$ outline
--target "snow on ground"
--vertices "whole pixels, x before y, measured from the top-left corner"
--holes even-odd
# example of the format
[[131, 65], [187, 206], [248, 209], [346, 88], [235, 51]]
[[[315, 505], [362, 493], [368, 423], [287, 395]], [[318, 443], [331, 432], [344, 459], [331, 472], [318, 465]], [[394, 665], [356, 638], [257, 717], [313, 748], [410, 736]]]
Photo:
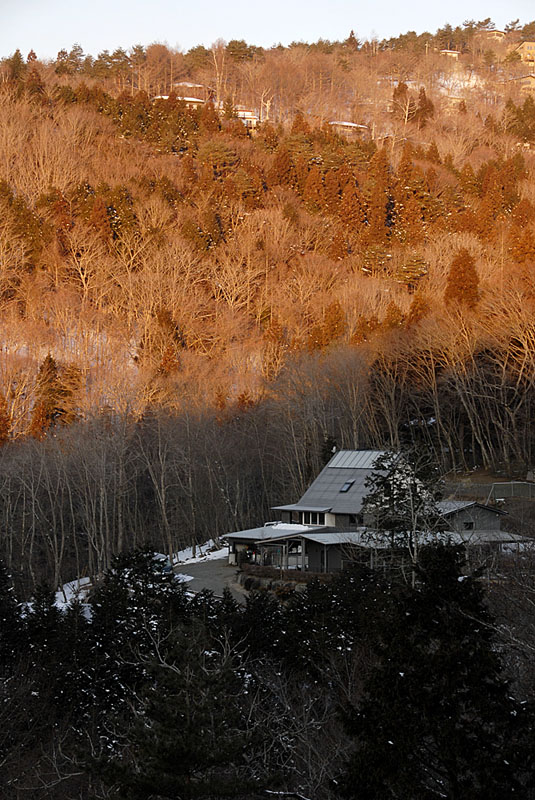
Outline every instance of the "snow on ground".
[[211, 539], [202, 545], [197, 545], [195, 558], [193, 555], [193, 547], [189, 547], [174, 554], [173, 561], [173, 565], [182, 564], [188, 564], [200, 563], [212, 560], [222, 559], [228, 556], [228, 551], [226, 547], [214, 550], [215, 542]]
[[185, 583], [194, 580], [194, 577], [186, 574], [181, 573], [177, 573], [176, 572], [175, 577], [179, 582]]
[[[212, 560], [221, 559], [227, 557], [227, 548], [215, 549], [216, 545], [213, 540], [209, 540], [203, 544], [196, 546], [196, 555], [193, 557], [193, 547], [189, 547], [174, 554], [173, 559], [173, 566], [201, 563]], [[92, 587], [91, 577], [84, 577], [65, 583], [55, 594], [55, 605], [60, 609], [64, 609], [75, 599], [79, 599], [83, 606]], [[195, 578], [185, 573], [175, 573], [175, 579], [186, 584]], [[155, 553], [155, 559], [168, 561], [166, 554]]]
[[59, 607], [65, 606], [74, 599], [79, 599], [82, 603], [87, 596], [91, 587], [91, 579], [88, 577], [83, 577], [65, 584], [63, 586], [60, 590], [56, 592], [55, 600], [55, 604]]

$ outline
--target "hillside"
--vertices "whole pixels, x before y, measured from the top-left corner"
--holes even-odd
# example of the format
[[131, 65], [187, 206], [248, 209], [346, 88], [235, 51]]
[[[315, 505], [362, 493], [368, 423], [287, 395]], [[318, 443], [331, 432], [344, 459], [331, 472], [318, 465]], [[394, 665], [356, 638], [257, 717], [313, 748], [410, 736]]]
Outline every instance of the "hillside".
[[[179, 53], [160, 45], [89, 57], [75, 47], [48, 64], [15, 52], [0, 67], [0, 323], [3, 343], [0, 362], [0, 478], [9, 501], [2, 506], [2, 522], [12, 538], [6, 550], [11, 568], [22, 561], [25, 581], [42, 573], [70, 579], [77, 558], [92, 569], [106, 565], [112, 552], [151, 536], [166, 551], [259, 520], [274, 502], [289, 502], [318, 470], [331, 447], [384, 447], [416, 442], [432, 449], [445, 471], [480, 467], [522, 477], [533, 464], [535, 199], [535, 100], [518, 79], [528, 72], [514, 48], [532, 33], [533, 24], [512, 26], [499, 41], [492, 40], [492, 25], [486, 21], [422, 36], [408, 34], [386, 42], [322, 42], [263, 50], [237, 41]], [[246, 109], [260, 119], [252, 130], [237, 116]], [[28, 527], [27, 512], [37, 504], [41, 510]], [[456, 59], [439, 52], [456, 49]]]

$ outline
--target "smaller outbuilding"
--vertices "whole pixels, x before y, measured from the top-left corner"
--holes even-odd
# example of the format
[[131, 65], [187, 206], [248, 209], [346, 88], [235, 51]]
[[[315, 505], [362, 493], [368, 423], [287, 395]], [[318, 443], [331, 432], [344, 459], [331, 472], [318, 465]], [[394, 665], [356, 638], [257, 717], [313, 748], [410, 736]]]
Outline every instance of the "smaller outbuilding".
[[475, 501], [445, 500], [436, 504], [449, 530], [458, 532], [471, 531], [501, 531], [501, 521], [506, 512], [494, 506], [489, 506]]

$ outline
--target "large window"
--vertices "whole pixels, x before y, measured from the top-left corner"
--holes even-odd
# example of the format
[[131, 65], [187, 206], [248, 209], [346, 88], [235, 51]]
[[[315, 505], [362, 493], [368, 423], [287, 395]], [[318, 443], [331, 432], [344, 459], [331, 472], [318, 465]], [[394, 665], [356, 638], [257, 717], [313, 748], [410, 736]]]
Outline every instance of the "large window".
[[322, 512], [314, 512], [306, 511], [302, 513], [302, 524], [325, 525], [325, 514]]

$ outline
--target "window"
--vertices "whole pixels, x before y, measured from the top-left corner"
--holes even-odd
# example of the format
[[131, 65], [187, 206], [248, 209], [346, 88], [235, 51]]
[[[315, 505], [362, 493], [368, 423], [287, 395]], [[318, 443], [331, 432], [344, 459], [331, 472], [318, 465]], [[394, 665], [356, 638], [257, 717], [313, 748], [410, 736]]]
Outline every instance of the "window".
[[302, 513], [302, 524], [311, 524], [315, 525], [317, 524], [321, 525], [325, 524], [325, 514], [322, 512], [309, 512], [307, 511]]
[[465, 521], [464, 524], [464, 529], [467, 530], [473, 530], [474, 528], [474, 522], [472, 521]]
[[345, 493], [349, 491], [349, 490], [353, 485], [355, 481], [353, 480], [348, 480], [350, 481], [346, 481], [340, 489], [340, 493]]

